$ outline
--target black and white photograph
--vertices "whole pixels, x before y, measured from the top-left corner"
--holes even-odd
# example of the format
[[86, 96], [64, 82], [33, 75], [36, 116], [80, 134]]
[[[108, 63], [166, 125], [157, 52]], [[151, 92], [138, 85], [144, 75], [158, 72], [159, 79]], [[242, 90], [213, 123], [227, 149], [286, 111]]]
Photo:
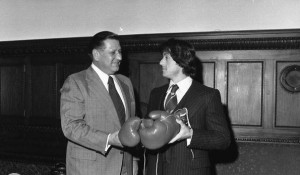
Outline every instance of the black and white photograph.
[[0, 175], [300, 175], [300, 0], [0, 0]]

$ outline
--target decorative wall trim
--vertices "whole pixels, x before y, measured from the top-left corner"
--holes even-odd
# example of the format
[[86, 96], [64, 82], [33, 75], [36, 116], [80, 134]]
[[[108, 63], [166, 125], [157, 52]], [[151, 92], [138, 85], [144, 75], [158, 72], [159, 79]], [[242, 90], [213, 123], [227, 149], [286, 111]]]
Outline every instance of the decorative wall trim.
[[[300, 29], [296, 30], [252, 31], [226, 32], [209, 32], [187, 33], [162, 34], [134, 35], [121, 35], [122, 45], [122, 49], [128, 52], [146, 52], [159, 51], [159, 45], [164, 41], [172, 37], [186, 40], [193, 44], [197, 50], [201, 51], [210, 50], [261, 50], [284, 49], [300, 49]], [[0, 42], [0, 56], [27, 55], [54, 54], [60, 54], [67, 55], [72, 54], [85, 53], [90, 37], [82, 37], [78, 38], [70, 38], [52, 39], [32, 40], [16, 41]]]
[[300, 85], [300, 79], [298, 78], [297, 78], [300, 74], [300, 66], [298, 65], [291, 65], [286, 67], [281, 71], [280, 76], [280, 82], [281, 84], [284, 88], [286, 90], [293, 93], [300, 92], [300, 88], [299, 83]]
[[300, 137], [295, 137], [279, 138], [263, 138], [247, 137], [238, 137], [234, 139], [239, 142], [248, 142], [265, 143], [278, 143], [295, 144], [300, 144]]
[[[294, 38], [286, 38], [253, 38], [231, 39], [210, 39], [186, 40], [194, 45], [195, 49], [200, 51], [215, 50], [261, 50], [284, 49], [300, 49], [300, 37]], [[123, 48], [128, 51], [133, 52], [146, 52], [159, 51], [159, 46], [163, 41], [156, 41], [154, 42], [148, 41], [146, 42], [128, 42], [124, 43]]]

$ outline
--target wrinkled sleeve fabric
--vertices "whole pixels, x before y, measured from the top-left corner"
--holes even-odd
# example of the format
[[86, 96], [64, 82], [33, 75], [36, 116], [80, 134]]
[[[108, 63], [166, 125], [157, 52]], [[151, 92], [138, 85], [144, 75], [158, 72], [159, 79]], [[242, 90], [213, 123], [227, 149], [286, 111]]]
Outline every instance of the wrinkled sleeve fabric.
[[60, 91], [61, 93], [61, 102], [60, 106], [61, 124], [62, 130], [66, 138], [78, 144], [83, 146], [100, 152], [104, 154], [107, 149], [107, 145], [108, 133], [102, 131], [91, 127], [92, 126], [88, 125], [85, 119], [86, 118], [85, 103], [85, 98], [84, 91], [86, 91], [83, 85], [80, 84], [80, 81], [77, 81], [71, 76], [66, 79], [63, 86]]

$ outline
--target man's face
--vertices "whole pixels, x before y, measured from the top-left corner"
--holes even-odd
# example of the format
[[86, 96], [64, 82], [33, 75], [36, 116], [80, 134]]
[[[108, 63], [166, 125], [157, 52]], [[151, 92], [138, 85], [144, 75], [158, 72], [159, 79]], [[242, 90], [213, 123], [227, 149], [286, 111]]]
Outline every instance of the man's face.
[[163, 67], [162, 68], [163, 76], [170, 79], [174, 81], [178, 76], [182, 74], [182, 67], [181, 67], [176, 63], [168, 52], [163, 52], [163, 56], [159, 64]]
[[104, 45], [102, 48], [96, 49], [93, 50], [94, 62], [95, 65], [104, 72], [109, 75], [113, 74], [119, 70], [120, 63], [122, 59], [121, 51], [121, 47], [119, 41], [114, 39], [108, 39], [103, 41]]

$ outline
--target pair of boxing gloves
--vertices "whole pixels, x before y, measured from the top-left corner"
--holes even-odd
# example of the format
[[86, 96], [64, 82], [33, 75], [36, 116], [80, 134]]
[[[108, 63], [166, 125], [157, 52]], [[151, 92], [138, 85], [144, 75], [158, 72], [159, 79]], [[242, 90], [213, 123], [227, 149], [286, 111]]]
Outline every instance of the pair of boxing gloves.
[[176, 121], [176, 119], [181, 119], [185, 124], [187, 121], [188, 112], [186, 108], [178, 110], [172, 114], [165, 111], [161, 111], [157, 110], [149, 113], [149, 119], [141, 119], [137, 117], [131, 117], [124, 123], [119, 132], [119, 139], [122, 145], [129, 147], [133, 147], [141, 142], [143, 146], [149, 149], [157, 149], [167, 144], [173, 138], [177, 135], [180, 130], [180, 125]]

